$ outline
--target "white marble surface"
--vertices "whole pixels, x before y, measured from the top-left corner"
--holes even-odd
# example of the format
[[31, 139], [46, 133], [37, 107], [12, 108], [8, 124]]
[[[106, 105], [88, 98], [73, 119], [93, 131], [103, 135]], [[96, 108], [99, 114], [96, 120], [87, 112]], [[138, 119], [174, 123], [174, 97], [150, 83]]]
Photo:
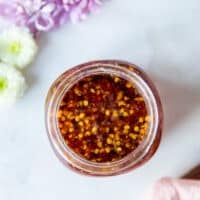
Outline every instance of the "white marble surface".
[[[35, 63], [25, 72], [30, 88], [22, 100], [17, 103], [12, 109], [2, 112], [0, 118], [0, 200], [42, 200], [46, 199], [51, 200], [63, 199], [74, 200], [98, 200], [109, 199], [144, 200], [144, 194], [147, 188], [158, 178], [164, 176], [178, 177], [194, 166], [200, 163], [200, 38], [200, 0], [194, 0], [122, 0], [113, 0], [102, 9], [101, 13], [92, 16], [82, 23], [75, 25], [70, 24], [39, 39], [41, 50]], [[137, 170], [122, 176], [107, 178], [91, 178], [78, 175], [65, 168], [58, 160], [54, 154], [48, 142], [44, 125], [44, 104], [46, 93], [53, 80], [61, 73], [71, 67], [87, 60], [114, 58], [126, 60], [138, 64], [148, 72], [154, 80], [161, 94], [165, 116], [165, 126], [162, 140], [159, 150], [149, 163]]]

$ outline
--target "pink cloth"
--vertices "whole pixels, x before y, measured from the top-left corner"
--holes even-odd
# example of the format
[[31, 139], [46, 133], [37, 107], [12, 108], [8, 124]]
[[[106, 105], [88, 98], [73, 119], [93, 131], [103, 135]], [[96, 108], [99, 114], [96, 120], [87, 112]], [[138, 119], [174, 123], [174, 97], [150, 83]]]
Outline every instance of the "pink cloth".
[[169, 178], [163, 178], [159, 180], [158, 180], [151, 189], [149, 193], [147, 194], [146, 199], [147, 200], [200, 200], [200, 181], [194, 180], [181, 180]]

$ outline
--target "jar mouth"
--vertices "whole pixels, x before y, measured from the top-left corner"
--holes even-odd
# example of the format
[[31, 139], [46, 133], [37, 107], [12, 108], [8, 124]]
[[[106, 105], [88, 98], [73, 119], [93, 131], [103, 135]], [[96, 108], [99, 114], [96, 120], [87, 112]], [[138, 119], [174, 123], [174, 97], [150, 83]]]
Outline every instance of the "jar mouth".
[[[146, 80], [146, 75], [136, 66], [132, 64], [120, 61], [108, 61], [96, 61], [83, 64], [75, 67], [67, 71], [58, 78], [54, 83], [52, 87], [56, 85], [56, 89], [53, 94], [47, 106], [46, 119], [46, 127], [49, 134], [50, 141], [55, 141], [54, 143], [50, 142], [56, 150], [60, 157], [66, 161], [69, 165], [87, 174], [97, 175], [111, 175], [121, 173], [135, 166], [137, 166], [150, 150], [154, 142], [161, 127], [161, 123], [160, 119], [162, 118], [158, 109], [161, 109], [161, 103], [156, 99], [159, 99], [157, 92], [152, 83]], [[115, 75], [133, 83], [144, 99], [150, 116], [152, 120], [149, 123], [149, 127], [146, 136], [138, 147], [127, 155], [119, 160], [112, 162], [98, 163], [90, 161], [80, 156], [73, 151], [70, 147], [66, 145], [59, 130], [58, 125], [56, 114], [59, 108], [60, 103], [67, 91], [76, 83], [80, 80], [88, 76], [95, 75], [98, 74], [104, 74]], [[59, 81], [61, 77], [63, 80]], [[51, 116], [50, 118], [47, 116]]]

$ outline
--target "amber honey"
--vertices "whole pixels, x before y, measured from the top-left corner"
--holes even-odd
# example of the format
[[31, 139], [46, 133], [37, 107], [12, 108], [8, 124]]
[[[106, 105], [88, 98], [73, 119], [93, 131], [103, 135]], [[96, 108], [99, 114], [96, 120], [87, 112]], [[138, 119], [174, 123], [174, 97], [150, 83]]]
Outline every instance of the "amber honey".
[[102, 74], [100, 75], [95, 75], [83, 78], [67, 91], [62, 100], [57, 115], [58, 121], [58, 125], [61, 134], [66, 144], [79, 155], [90, 161], [97, 162], [107, 162], [116, 161], [123, 158], [131, 152], [135, 150], [145, 137], [150, 119], [145, 101], [134, 84], [122, 78], [115, 75], [110, 75]]

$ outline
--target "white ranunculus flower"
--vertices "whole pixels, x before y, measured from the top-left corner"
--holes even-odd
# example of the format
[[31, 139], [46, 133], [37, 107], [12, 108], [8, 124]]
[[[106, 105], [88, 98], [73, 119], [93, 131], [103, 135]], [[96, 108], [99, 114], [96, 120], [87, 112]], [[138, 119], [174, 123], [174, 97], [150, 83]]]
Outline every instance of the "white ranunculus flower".
[[20, 71], [9, 65], [2, 63], [0, 63], [0, 106], [9, 105], [13, 103], [19, 98], [23, 95], [27, 87], [26, 82], [23, 76]]
[[31, 63], [35, 56], [37, 51], [37, 46], [33, 37], [28, 31], [22, 28], [15, 27], [11, 27], [13, 28], [3, 30], [0, 34], [0, 60], [3, 62], [7, 63], [20, 69], [24, 69], [27, 65]]

